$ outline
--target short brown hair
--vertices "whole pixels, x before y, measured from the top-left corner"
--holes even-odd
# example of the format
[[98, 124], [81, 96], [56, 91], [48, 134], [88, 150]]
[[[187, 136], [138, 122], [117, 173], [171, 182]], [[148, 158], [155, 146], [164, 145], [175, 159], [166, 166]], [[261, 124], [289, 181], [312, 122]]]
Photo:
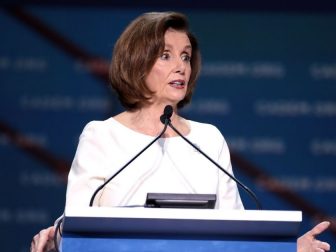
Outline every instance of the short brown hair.
[[118, 39], [114, 47], [112, 60], [109, 73], [112, 87], [114, 88], [122, 105], [128, 110], [132, 110], [137, 109], [144, 105], [151, 97], [154, 93], [147, 86], [145, 82], [146, 77], [152, 68], [158, 57], [163, 52], [165, 44], [164, 37], [166, 31], [170, 28], [181, 31], [185, 31], [191, 43], [192, 48], [191, 67], [191, 74], [186, 95], [184, 99], [178, 103], [178, 108], [182, 108], [185, 105], [190, 102], [193, 91], [200, 71], [201, 59], [197, 41], [195, 37], [190, 32], [187, 18], [184, 14], [173, 12], [150, 12], [142, 15], [132, 21]]

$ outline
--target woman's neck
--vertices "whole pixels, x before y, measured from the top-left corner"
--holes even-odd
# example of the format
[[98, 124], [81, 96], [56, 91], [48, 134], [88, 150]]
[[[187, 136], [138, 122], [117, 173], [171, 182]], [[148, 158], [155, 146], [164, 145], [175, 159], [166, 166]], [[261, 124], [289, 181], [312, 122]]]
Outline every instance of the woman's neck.
[[[126, 111], [114, 117], [118, 121], [127, 127], [143, 134], [154, 136], [158, 135], [162, 130], [164, 126], [160, 120], [160, 116], [162, 115], [164, 110], [164, 106], [158, 106], [156, 107], [150, 106], [146, 107], [133, 111]], [[171, 118], [172, 123], [183, 135], [187, 135], [190, 130], [186, 120], [179, 116], [177, 112], [176, 108], [174, 108], [174, 112]], [[163, 137], [172, 137], [177, 135], [172, 129], [168, 127]]]

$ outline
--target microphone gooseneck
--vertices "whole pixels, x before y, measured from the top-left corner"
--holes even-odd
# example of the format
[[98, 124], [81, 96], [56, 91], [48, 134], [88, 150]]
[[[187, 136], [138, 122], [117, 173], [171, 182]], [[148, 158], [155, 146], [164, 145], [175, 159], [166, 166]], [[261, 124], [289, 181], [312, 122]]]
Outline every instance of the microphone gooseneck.
[[[262, 210], [262, 206], [260, 202], [254, 192], [249, 188], [228, 172], [199, 148], [195, 145], [189, 140], [180, 133], [172, 124], [169, 117], [168, 119], [164, 118], [166, 121], [160, 118], [161, 122], [165, 124], [166, 125], [165, 123], [167, 123], [169, 127], [173, 129], [178, 135], [199, 152], [211, 162], [218, 168], [233, 180], [244, 190], [246, 191], [255, 202], [258, 209], [258, 210]], [[172, 111], [172, 107], [169, 105], [167, 105], [164, 110], [165, 111]], [[165, 114], [165, 113], [161, 116], [162, 118]]]
[[107, 184], [121, 172], [129, 165], [146, 150], [164, 134], [170, 121], [170, 117], [172, 116], [173, 110], [171, 106], [169, 107], [171, 108], [166, 108], [169, 106], [166, 106], [164, 110], [163, 116], [162, 114], [160, 117], [160, 121], [164, 124], [164, 128], [163, 129], [157, 137], [153, 140], [138, 153], [123, 166], [114, 174], [109, 178], [101, 185], [95, 190], [91, 197], [89, 205], [91, 208], [93, 205], [94, 200], [99, 191], [103, 189]]

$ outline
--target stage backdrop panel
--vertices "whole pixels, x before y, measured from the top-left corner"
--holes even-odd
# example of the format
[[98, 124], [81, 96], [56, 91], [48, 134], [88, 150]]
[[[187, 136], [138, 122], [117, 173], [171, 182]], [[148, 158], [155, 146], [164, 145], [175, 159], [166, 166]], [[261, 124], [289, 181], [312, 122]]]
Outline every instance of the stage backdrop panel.
[[[233, 12], [222, 10], [180, 9], [190, 17], [192, 31], [198, 36], [203, 57], [203, 68], [192, 103], [181, 112], [189, 119], [212, 123], [220, 129], [227, 141], [232, 153], [233, 168], [237, 177], [253, 189], [266, 209], [289, 210], [303, 210], [304, 218], [301, 233], [312, 226], [316, 215], [335, 217], [336, 209], [335, 197], [336, 187], [335, 163], [336, 159], [336, 55], [335, 38], [336, 16], [329, 14], [322, 14], [291, 12]], [[120, 105], [108, 86], [107, 69], [115, 41], [127, 24], [139, 14], [152, 8], [130, 8], [97, 7], [27, 6], [16, 9], [0, 9], [0, 20], [1, 43], [0, 50], [0, 167], [1, 189], [3, 199], [0, 204], [0, 233], [3, 251], [28, 251], [31, 237], [39, 230], [50, 225], [62, 212], [64, 206], [66, 179], [80, 134], [85, 124], [92, 120], [103, 120], [121, 111]], [[240, 192], [247, 209], [255, 209], [253, 201], [242, 191]], [[335, 242], [335, 235], [330, 232], [323, 236], [328, 242]], [[285, 186], [288, 191], [281, 191], [278, 182]]]

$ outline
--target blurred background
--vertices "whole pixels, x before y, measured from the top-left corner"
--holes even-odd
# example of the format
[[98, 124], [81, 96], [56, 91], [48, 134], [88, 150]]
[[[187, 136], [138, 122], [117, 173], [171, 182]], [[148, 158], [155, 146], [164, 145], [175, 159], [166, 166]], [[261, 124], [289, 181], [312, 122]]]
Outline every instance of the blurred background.
[[[287, 1], [276, 3], [269, 1], [227, 1], [222, 3], [215, 0], [199, 1], [144, 1], [136, 3], [132, 1], [51, 1], [14, 1], [2, 2], [0, 12], [0, 189], [2, 197], [0, 204], [0, 225], [1, 251], [29, 251], [31, 237], [41, 229], [51, 225], [62, 212], [64, 207], [67, 174], [74, 156], [79, 136], [85, 124], [92, 120], [105, 120], [122, 110], [109, 86], [107, 72], [113, 46], [117, 38], [129, 22], [143, 12], [172, 10], [183, 12], [189, 17], [192, 31], [198, 37], [203, 58], [203, 68], [192, 103], [181, 112], [189, 119], [211, 123], [219, 128], [229, 144], [235, 175], [257, 193], [265, 209], [288, 210], [302, 210], [304, 217], [300, 230], [301, 235], [320, 220], [334, 220], [336, 214], [336, 7], [332, 1], [307, 1], [303, 4]], [[335, 225], [321, 237], [332, 244], [336, 244], [336, 229]], [[255, 203], [241, 190], [246, 209], [255, 209]]]

